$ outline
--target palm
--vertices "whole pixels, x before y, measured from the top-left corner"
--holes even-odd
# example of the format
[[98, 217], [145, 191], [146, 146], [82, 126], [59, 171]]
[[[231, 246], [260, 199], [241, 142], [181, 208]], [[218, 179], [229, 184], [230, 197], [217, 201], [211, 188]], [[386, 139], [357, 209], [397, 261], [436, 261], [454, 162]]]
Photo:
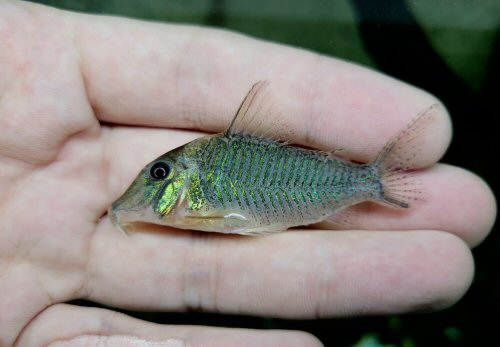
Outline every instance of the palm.
[[[325, 149], [338, 147], [358, 149], [344, 153], [357, 161], [372, 158], [385, 140], [407, 122], [400, 114], [410, 117], [432, 102], [432, 97], [397, 82], [359, 68], [308, 53], [205, 30], [151, 25], [121, 20], [110, 24], [107, 19], [63, 14], [27, 4], [4, 2], [0, 5], [0, 40], [7, 48], [0, 55], [0, 127], [0, 293], [0, 345], [30, 345], [31, 341], [47, 343], [85, 333], [109, 336], [125, 333], [155, 340], [174, 335], [204, 343], [213, 330], [173, 328], [158, 327], [120, 317], [111, 319], [102, 311], [91, 311], [58, 304], [79, 297], [128, 308], [166, 310], [189, 308], [291, 317], [309, 317], [370, 312], [399, 312], [429, 305], [451, 304], [465, 292], [472, 273], [470, 254], [464, 243], [477, 244], [490, 229], [495, 207], [489, 191], [477, 178], [459, 169], [441, 166], [420, 174], [431, 195], [430, 201], [404, 215], [381, 207], [371, 208], [354, 220], [352, 226], [371, 231], [296, 231], [260, 238], [239, 238], [176, 231], [142, 230], [127, 237], [113, 228], [104, 213], [112, 201], [119, 196], [144, 164], [158, 155], [197, 136], [197, 134], [166, 128], [195, 128], [208, 131], [222, 130], [250, 84], [261, 78], [279, 79], [283, 68], [302, 77], [274, 86], [285, 91], [282, 101], [288, 121], [298, 130], [298, 143]], [[236, 331], [234, 336], [245, 336], [249, 345], [279, 345], [317, 346], [317, 341], [287, 333], [262, 336], [255, 332]], [[445, 114], [434, 130], [436, 140], [430, 143], [420, 165], [425, 166], [437, 161], [450, 138]], [[67, 319], [67, 311], [79, 317], [72, 324], [72, 334], [55, 328]], [[236, 345], [228, 331], [218, 337], [216, 346]], [[390, 112], [379, 99], [393, 99], [394, 111]], [[327, 88], [338, 91], [335, 100], [321, 92]], [[372, 138], [359, 129], [360, 121], [371, 130]], [[466, 202], [459, 199], [463, 191], [474, 192]], [[304, 119], [303, 114], [313, 103], [315, 112]], [[337, 111], [335, 124], [327, 120], [332, 110]], [[227, 46], [238, 52], [239, 60], [230, 55]], [[200, 55], [212, 60], [199, 62]], [[460, 208], [460, 219], [453, 215]]]
[[[1, 177], [2, 225], [0, 236], [3, 241], [0, 251], [4, 282], [13, 284], [11, 288], [7, 287], [4, 306], [10, 311], [16, 311], [27, 319], [54, 302], [59, 302], [90, 295], [87, 280], [93, 261], [91, 257], [96, 233], [104, 228], [110, 229], [109, 220], [104, 216], [108, 207], [129, 177], [115, 166], [121, 160], [113, 157], [118, 149], [127, 149], [128, 155], [126, 159], [135, 162], [133, 144], [135, 139], [139, 140], [154, 133], [164, 134], [169, 131], [136, 129], [132, 132], [128, 129], [100, 125], [92, 112], [83, 87], [77, 80], [69, 80], [63, 85], [54, 80], [54, 87], [61, 91], [57, 98], [69, 100], [75, 95], [81, 96], [72, 102], [69, 109], [42, 105], [52, 94], [40, 93], [34, 98], [22, 89], [11, 94], [18, 104], [3, 100], [7, 107], [21, 112], [0, 115], [4, 119], [9, 118], [9, 128], [0, 129], [0, 138], [8, 138], [12, 133], [21, 134], [14, 139], [21, 147], [13, 157], [11, 146], [3, 148], [0, 159], [3, 163], [0, 173]], [[35, 85], [39, 82], [17, 70], [22, 85]], [[162, 148], [172, 147], [178, 137], [172, 132]], [[78, 76], [79, 72], [70, 69], [57, 72], [66, 75]], [[23, 133], [22, 129], [35, 122], [34, 132]], [[22, 295], [16, 295], [19, 281], [24, 284]], [[33, 119], [33, 111], [43, 109], [39, 119]], [[141, 164], [130, 166], [131, 170], [138, 170]], [[54, 282], [61, 286], [54, 290]], [[66, 95], [69, 89], [72, 95]], [[37, 140], [41, 133], [42, 140]]]
[[[1, 243], [2, 292], [7, 294], [2, 297], [2, 307], [10, 312], [17, 312], [15, 316], [1, 316], [2, 326], [12, 319], [20, 320], [12, 323], [25, 323], [54, 300], [63, 301], [75, 295], [81, 287], [89, 254], [89, 246], [100, 216], [105, 210], [106, 176], [99, 125], [89, 111], [84, 91], [73, 78], [62, 84], [56, 81], [38, 79], [43, 72], [34, 57], [26, 62], [33, 65], [31, 73], [27, 73], [18, 66], [12, 66], [16, 79], [16, 88], [7, 88], [1, 91], [10, 97], [1, 99], [1, 119], [9, 124], [0, 129], [0, 138], [10, 141], [0, 150], [1, 174], [2, 227], [0, 231]], [[58, 108], [46, 101], [54, 97], [41, 83], [53, 86], [59, 93], [58, 98], [75, 101], [82, 107], [78, 107]], [[69, 68], [58, 72], [70, 75], [77, 75]], [[64, 286], [54, 291], [53, 285], [56, 281]], [[27, 86], [40, 87], [37, 91], [30, 90]], [[68, 96], [66, 91], [71, 91], [74, 96]], [[23, 283], [21, 290], [18, 283]]]

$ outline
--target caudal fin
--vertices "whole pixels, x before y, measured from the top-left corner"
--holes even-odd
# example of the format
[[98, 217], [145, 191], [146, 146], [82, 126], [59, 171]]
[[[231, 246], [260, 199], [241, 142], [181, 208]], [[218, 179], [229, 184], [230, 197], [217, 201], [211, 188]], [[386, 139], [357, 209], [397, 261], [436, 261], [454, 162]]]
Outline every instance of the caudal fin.
[[372, 165], [378, 168], [381, 181], [381, 189], [380, 198], [381, 202], [397, 208], [408, 208], [411, 201], [417, 201], [422, 200], [422, 191], [417, 180], [413, 177], [412, 169], [414, 169], [415, 160], [417, 159], [422, 151], [425, 139], [422, 135], [439, 112], [440, 104], [434, 104], [428, 108], [414, 118], [402, 131], [385, 145]]

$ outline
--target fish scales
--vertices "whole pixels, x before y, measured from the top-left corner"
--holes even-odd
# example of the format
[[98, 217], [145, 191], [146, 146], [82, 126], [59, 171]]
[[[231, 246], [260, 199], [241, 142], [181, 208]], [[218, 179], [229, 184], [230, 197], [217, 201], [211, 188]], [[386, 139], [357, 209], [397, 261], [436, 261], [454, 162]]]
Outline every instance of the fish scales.
[[268, 137], [269, 129], [261, 129], [266, 120], [252, 118], [263, 109], [258, 101], [265, 83], [259, 82], [247, 94], [229, 127], [224, 133], [202, 137], [162, 155], [144, 167], [127, 191], [108, 210], [112, 222], [123, 230], [129, 223], [142, 222], [166, 225], [179, 228], [205, 231], [254, 235], [281, 231], [291, 227], [311, 224], [335, 217], [338, 211], [364, 201], [372, 201], [396, 208], [409, 208], [409, 201], [418, 200], [419, 191], [414, 187], [411, 174], [405, 171], [411, 168], [420, 149], [416, 142], [439, 109], [438, 105], [433, 105], [420, 114], [396, 136], [388, 141], [374, 161], [364, 164], [354, 163], [331, 154], [290, 145]]
[[[198, 163], [201, 172], [207, 172], [206, 179], [202, 178], [202, 190], [207, 192], [208, 203], [219, 209], [228, 210], [235, 208], [250, 211], [254, 219], [263, 214], [267, 217], [264, 223], [283, 223], [294, 222], [298, 219], [309, 221], [331, 213], [332, 204], [340, 200], [352, 199], [352, 201], [365, 197], [357, 190], [349, 189], [356, 177], [365, 175], [365, 169], [337, 159], [331, 158], [326, 154], [283, 145], [279, 143], [254, 137], [237, 135], [229, 139], [221, 136], [212, 137], [198, 159]], [[207, 177], [218, 177], [215, 181], [222, 189], [224, 197], [221, 202], [212, 191], [216, 185]], [[202, 159], [206, 156], [220, 158], [214, 163]], [[263, 181], [258, 180], [261, 172], [266, 172], [267, 179]], [[325, 176], [334, 184], [324, 185]]]

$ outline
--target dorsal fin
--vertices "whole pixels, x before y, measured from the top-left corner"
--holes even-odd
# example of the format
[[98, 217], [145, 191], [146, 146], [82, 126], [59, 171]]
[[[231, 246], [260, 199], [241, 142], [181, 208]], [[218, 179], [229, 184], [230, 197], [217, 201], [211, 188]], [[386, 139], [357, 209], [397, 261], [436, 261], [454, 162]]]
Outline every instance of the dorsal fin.
[[269, 84], [268, 80], [262, 80], [255, 83], [251, 88], [240, 105], [228, 128], [225, 133], [228, 136], [244, 133], [248, 131], [248, 127], [252, 122], [256, 116], [256, 112], [260, 112], [262, 107], [262, 103], [266, 89]]
[[249, 135], [283, 142], [290, 143], [293, 136], [290, 130], [282, 124], [280, 114], [274, 109], [271, 94], [268, 87], [270, 83], [266, 80], [260, 80], [253, 85], [243, 100], [224, 135], [230, 137], [236, 134]]

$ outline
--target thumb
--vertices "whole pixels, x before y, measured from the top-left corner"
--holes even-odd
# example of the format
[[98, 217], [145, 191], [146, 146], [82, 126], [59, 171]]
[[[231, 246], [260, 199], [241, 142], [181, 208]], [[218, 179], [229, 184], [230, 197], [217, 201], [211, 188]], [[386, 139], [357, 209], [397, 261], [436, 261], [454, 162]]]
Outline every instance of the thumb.
[[114, 347], [183, 347], [187, 346], [181, 340], [175, 339], [169, 339], [162, 341], [148, 341], [134, 336], [120, 335], [109, 336], [89, 335], [83, 335], [64, 341], [58, 341], [47, 346], [50, 347], [87, 347], [91, 346]]
[[16, 346], [78, 347], [202, 347], [248, 347], [252, 346], [275, 347], [318, 347], [323, 346], [317, 339], [307, 333], [294, 331], [237, 329], [210, 327], [173, 325], [163, 325], [142, 321], [114, 311], [104, 309], [75, 306], [66, 304], [58, 304], [48, 308], [34, 319], [27, 327], [17, 341]]

